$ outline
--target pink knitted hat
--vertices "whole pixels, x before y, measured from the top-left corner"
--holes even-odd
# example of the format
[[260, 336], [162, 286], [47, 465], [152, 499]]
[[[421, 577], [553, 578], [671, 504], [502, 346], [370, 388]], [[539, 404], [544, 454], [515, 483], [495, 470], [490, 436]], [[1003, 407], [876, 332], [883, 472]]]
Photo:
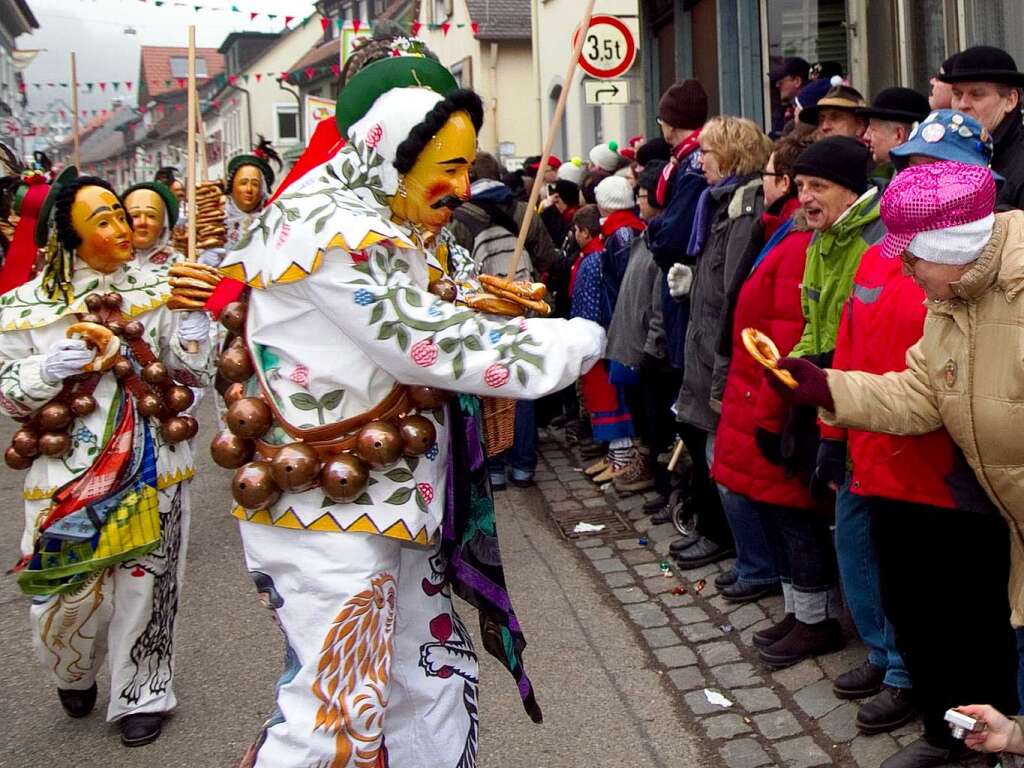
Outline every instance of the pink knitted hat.
[[[943, 161], [909, 167], [897, 174], [885, 191], [880, 204], [880, 215], [888, 230], [881, 244], [883, 256], [890, 258], [900, 258], [913, 239], [921, 233], [942, 230], [963, 231], [965, 226], [988, 219], [993, 213], [996, 199], [996, 185], [988, 168], [952, 161]], [[957, 263], [950, 259], [936, 254], [914, 252], [914, 255], [927, 261]], [[978, 253], [964, 253], [960, 263], [965, 263], [974, 259]]]

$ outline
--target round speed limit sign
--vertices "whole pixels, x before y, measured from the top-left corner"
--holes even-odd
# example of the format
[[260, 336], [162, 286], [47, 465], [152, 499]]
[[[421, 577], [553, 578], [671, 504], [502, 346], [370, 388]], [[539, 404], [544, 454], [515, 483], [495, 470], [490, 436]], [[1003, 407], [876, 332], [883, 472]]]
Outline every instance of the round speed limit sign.
[[[636, 40], [628, 27], [617, 17], [609, 15], [593, 15], [583, 43], [579, 62], [582, 69], [594, 78], [609, 79], [619, 77], [630, 69], [635, 60], [637, 52]], [[577, 28], [572, 40], [573, 50], [578, 41], [581, 29]]]

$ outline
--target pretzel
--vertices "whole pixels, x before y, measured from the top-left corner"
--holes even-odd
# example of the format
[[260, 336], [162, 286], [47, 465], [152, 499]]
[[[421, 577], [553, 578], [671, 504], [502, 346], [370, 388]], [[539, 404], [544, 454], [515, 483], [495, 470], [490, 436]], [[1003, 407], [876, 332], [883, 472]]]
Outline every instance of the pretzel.
[[215, 286], [219, 284], [222, 278], [221, 274], [216, 268], [197, 262], [185, 262], [173, 265], [168, 272], [170, 278], [175, 279], [189, 279], [203, 282], [211, 286]]
[[780, 355], [777, 346], [768, 336], [753, 328], [744, 328], [741, 333], [741, 337], [747, 351], [758, 363], [772, 371], [774, 375], [788, 387], [792, 389], [798, 388], [798, 383], [788, 371], [779, 369], [777, 365]]
[[510, 297], [519, 297], [535, 301], [543, 299], [546, 292], [546, 286], [542, 283], [530, 283], [511, 280], [487, 274], [479, 275], [479, 282], [491, 292]]
[[205, 302], [209, 299], [213, 291], [208, 285], [205, 289], [193, 288], [174, 288], [172, 292], [172, 296], [198, 300]]
[[477, 293], [460, 298], [464, 304], [472, 309], [492, 314], [512, 317], [516, 317], [522, 314], [522, 308], [516, 301], [486, 293]]
[[81, 338], [86, 344], [97, 352], [96, 357], [81, 369], [85, 372], [103, 372], [113, 365], [119, 355], [120, 349], [120, 340], [110, 329], [96, 323], [86, 322], [79, 322], [70, 326], [66, 331], [66, 338]]
[[213, 287], [210, 283], [205, 280], [191, 277], [173, 277], [168, 281], [172, 289], [189, 289], [208, 290]]
[[202, 300], [172, 295], [169, 299], [166, 306], [172, 310], [201, 310], [205, 308], [205, 300]]
[[523, 308], [529, 309], [543, 316], [549, 315], [551, 311], [550, 307], [544, 300], [536, 300], [524, 297], [515, 293], [495, 287], [491, 287], [489, 291], [496, 296], [508, 300], [513, 301]]

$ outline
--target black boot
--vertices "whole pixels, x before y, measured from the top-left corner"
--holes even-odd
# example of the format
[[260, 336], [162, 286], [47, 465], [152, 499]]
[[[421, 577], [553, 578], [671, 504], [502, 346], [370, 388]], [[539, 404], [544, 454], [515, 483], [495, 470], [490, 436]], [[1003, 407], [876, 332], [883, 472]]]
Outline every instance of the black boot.
[[720, 590], [737, 583], [738, 577], [737, 571], [733, 567], [730, 570], [724, 571], [714, 578], [714, 583]]
[[856, 719], [856, 726], [863, 734], [870, 735], [892, 731], [907, 723], [916, 716], [916, 709], [912, 702], [911, 690], [885, 686], [878, 694], [861, 706]]
[[689, 570], [699, 568], [729, 558], [735, 554], [735, 550], [730, 546], [722, 546], [702, 536], [695, 544], [678, 553], [673, 553], [678, 569], [683, 570]]
[[785, 637], [766, 647], [760, 649], [759, 653], [761, 660], [773, 668], [782, 668], [794, 665], [803, 659], [840, 650], [844, 647], [845, 642], [839, 622], [833, 618], [814, 624], [807, 624], [797, 620], [793, 628]]
[[872, 696], [882, 690], [886, 670], [875, 666], [866, 660], [863, 664], [838, 676], [834, 681], [833, 692], [839, 699], [857, 699]]
[[97, 696], [97, 687], [94, 683], [90, 688], [82, 690], [58, 689], [57, 693], [61, 704], [66, 713], [73, 718], [82, 718], [90, 714], [94, 707]]
[[753, 644], [759, 648], [763, 648], [771, 645], [784, 637], [792, 630], [796, 623], [796, 619], [794, 613], [787, 613], [781, 622], [765, 629], [754, 633], [752, 637]]
[[126, 747], [139, 747], [153, 742], [161, 735], [163, 713], [140, 713], [126, 716], [120, 720], [121, 740]]
[[781, 589], [779, 584], [756, 585], [737, 581], [722, 588], [720, 592], [723, 598], [729, 602], [738, 604], [752, 602], [764, 597], [779, 593]]
[[679, 538], [671, 542], [670, 547], [670, 553], [673, 557], [694, 545], [702, 538], [696, 531], [691, 531], [690, 533]]
[[922, 738], [911, 743], [882, 762], [880, 768], [935, 768], [956, 762], [974, 753], [964, 745], [958, 745], [952, 748], [939, 747], [929, 743]]

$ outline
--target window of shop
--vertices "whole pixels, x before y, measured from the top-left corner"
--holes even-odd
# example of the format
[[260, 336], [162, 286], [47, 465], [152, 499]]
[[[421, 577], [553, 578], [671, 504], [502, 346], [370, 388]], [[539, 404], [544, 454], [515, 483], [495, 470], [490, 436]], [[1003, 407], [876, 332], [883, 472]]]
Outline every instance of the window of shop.
[[1024, 16], [1020, 0], [961, 0], [964, 26], [965, 43], [962, 47], [977, 45], [987, 45], [996, 46], [1005, 50], [1013, 56], [1019, 67], [1024, 63]]
[[285, 105], [280, 104], [275, 105], [276, 119], [276, 139], [280, 142], [293, 142], [299, 140], [299, 119], [297, 106], [293, 105]]

